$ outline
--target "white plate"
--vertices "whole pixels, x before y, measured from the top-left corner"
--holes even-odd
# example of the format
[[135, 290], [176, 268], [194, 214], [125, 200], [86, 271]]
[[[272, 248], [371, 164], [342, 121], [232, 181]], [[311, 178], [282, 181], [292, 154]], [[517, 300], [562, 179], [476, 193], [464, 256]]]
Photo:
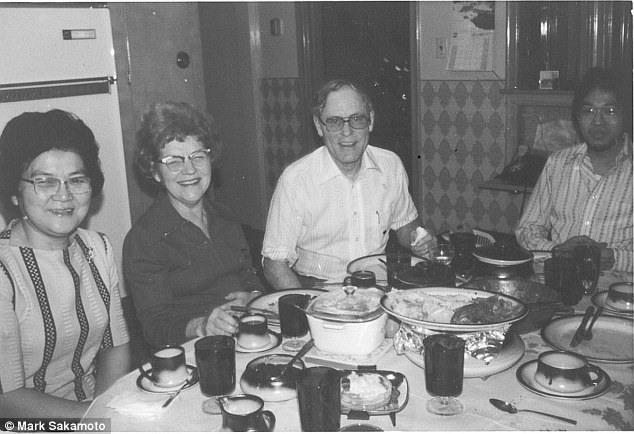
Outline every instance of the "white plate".
[[[471, 357], [465, 359], [464, 368], [464, 378], [474, 378], [490, 376], [508, 369], [515, 365], [522, 357], [525, 351], [525, 344], [521, 337], [512, 332], [502, 347], [497, 357], [492, 360], [488, 365], [482, 361]], [[404, 354], [414, 364], [424, 369], [424, 356], [410, 351], [406, 350]]]
[[[139, 375], [136, 384], [139, 389], [145, 392], [157, 394], [169, 394], [174, 392], [179, 389], [182, 383], [178, 385], [170, 387], [162, 387], [156, 386], [153, 382], [143, 375]], [[197, 372], [194, 374], [193, 381], [182, 390], [187, 390], [194, 386], [198, 383], [199, 379]], [[189, 375], [198, 369], [191, 365], [187, 365], [187, 368]], [[151, 368], [145, 371], [151, 376], [152, 369]]]
[[265, 346], [260, 348], [254, 349], [243, 348], [238, 344], [236, 339], [235, 351], [239, 353], [257, 353], [267, 351], [271, 349], [275, 348], [281, 344], [283, 338], [279, 334], [269, 330], [269, 343]]
[[589, 341], [583, 340], [574, 348], [569, 345], [584, 315], [574, 315], [566, 317], [560, 317], [553, 320], [544, 327], [541, 332], [542, 337], [547, 344], [555, 349], [576, 352], [586, 357], [589, 361], [607, 363], [634, 363], [634, 320], [626, 317], [603, 315], [598, 318], [592, 329], [593, 339]]
[[[382, 285], [387, 285], [387, 268], [385, 264], [379, 261], [379, 259], [386, 261], [386, 254], [375, 254], [358, 258], [350, 262], [347, 267], [347, 273], [351, 274], [355, 271], [360, 271], [364, 270], [373, 272], [376, 276], [377, 284]], [[423, 261], [423, 259], [412, 255], [411, 266]]]
[[415, 292], [421, 295], [427, 294], [437, 296], [448, 295], [446, 296], [466, 295], [472, 298], [487, 298], [495, 295], [516, 305], [522, 306], [520, 312], [513, 317], [504, 319], [493, 323], [485, 324], [457, 324], [437, 322], [432, 320], [420, 320], [407, 317], [398, 313], [393, 310], [387, 294], [381, 298], [381, 306], [387, 313], [396, 317], [407, 324], [416, 325], [432, 330], [465, 332], [470, 331], [486, 331], [521, 320], [528, 314], [528, 309], [517, 299], [501, 294], [495, 294], [486, 291], [460, 288], [436, 287], [426, 287], [424, 288], [415, 288], [402, 291], [403, 294], [412, 294]]
[[493, 259], [481, 256], [473, 252], [472, 255], [482, 262], [493, 265], [509, 266], [514, 265], [518, 265], [523, 264], [532, 260], [532, 258], [525, 259], [519, 260], [501, 260]]
[[[312, 298], [322, 294], [327, 291], [319, 289], [298, 288], [296, 289], [290, 289], [277, 291], [272, 293], [259, 296], [250, 301], [246, 306], [249, 307], [264, 309], [277, 313], [279, 316], [279, 308], [278, 301], [281, 296], [291, 294], [295, 294], [310, 295]], [[269, 319], [268, 321], [269, 325], [274, 325], [279, 326], [279, 318], [277, 319]]]
[[632, 315], [634, 312], [634, 310], [630, 309], [616, 309], [606, 303], [607, 299], [608, 291], [602, 291], [593, 295], [591, 300], [593, 304], [599, 307], [603, 307], [605, 312], [618, 315]]
[[538, 362], [536, 359], [523, 364], [518, 369], [516, 373], [516, 378], [521, 385], [530, 391], [539, 395], [552, 398], [571, 400], [583, 400], [595, 398], [604, 394], [609, 390], [611, 384], [611, 380], [608, 374], [600, 368], [595, 366], [598, 369], [603, 372], [603, 378], [601, 382], [595, 386], [590, 387], [581, 391], [568, 393], [558, 392], [545, 388], [534, 380], [534, 375], [536, 371]]

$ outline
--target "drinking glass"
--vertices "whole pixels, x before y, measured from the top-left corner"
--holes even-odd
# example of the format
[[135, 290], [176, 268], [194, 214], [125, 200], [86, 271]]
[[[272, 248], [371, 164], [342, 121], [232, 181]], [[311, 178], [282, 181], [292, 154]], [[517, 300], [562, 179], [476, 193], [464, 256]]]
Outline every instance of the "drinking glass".
[[411, 267], [412, 257], [411, 252], [396, 243], [387, 246], [386, 251], [387, 282], [389, 287], [394, 288], [400, 288], [401, 285], [396, 278], [396, 274], [401, 270]]
[[464, 353], [465, 341], [457, 336], [449, 334], [436, 334], [426, 337], [423, 341], [424, 350], [426, 390], [433, 398], [427, 402], [426, 407], [430, 413], [446, 416], [454, 415], [463, 411], [463, 405], [456, 397], [462, 394], [464, 369]]
[[229, 336], [207, 336], [196, 341], [194, 345], [195, 351], [195, 357], [199, 375], [200, 390], [204, 396], [219, 396], [229, 394], [235, 389], [236, 381], [235, 346], [235, 341], [233, 337]]
[[281, 348], [288, 351], [299, 351], [305, 343], [298, 338], [307, 334], [309, 329], [307, 318], [304, 312], [309, 300], [308, 296], [301, 294], [288, 294], [280, 297], [278, 302], [279, 308], [280, 329], [283, 336], [292, 338], [284, 343]]
[[596, 289], [600, 272], [600, 266], [601, 250], [598, 246], [590, 245], [580, 245], [573, 248], [573, 257], [576, 272], [585, 295], [588, 295], [594, 293]]
[[455, 249], [453, 245], [449, 244], [440, 244], [430, 247], [428, 250], [432, 261], [446, 266], [450, 265], [454, 258], [455, 253]]

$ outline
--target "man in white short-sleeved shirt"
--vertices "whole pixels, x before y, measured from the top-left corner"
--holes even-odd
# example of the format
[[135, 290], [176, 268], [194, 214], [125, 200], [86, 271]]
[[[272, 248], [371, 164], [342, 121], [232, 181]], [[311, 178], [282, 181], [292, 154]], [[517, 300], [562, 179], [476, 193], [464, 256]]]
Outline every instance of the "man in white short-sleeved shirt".
[[262, 252], [265, 277], [276, 290], [301, 287], [300, 275], [340, 283], [346, 275], [346, 267], [350, 261], [363, 256], [385, 252], [390, 229], [395, 231], [400, 244], [420, 255], [434, 242], [434, 238], [417, 224], [418, 214], [408, 191], [408, 179], [400, 158], [390, 151], [369, 145], [369, 137], [373, 127], [375, 115], [369, 96], [353, 82], [346, 80], [333, 80], [325, 85], [317, 92], [313, 109], [313, 122], [325, 145], [287, 167], [279, 179], [270, 206]]

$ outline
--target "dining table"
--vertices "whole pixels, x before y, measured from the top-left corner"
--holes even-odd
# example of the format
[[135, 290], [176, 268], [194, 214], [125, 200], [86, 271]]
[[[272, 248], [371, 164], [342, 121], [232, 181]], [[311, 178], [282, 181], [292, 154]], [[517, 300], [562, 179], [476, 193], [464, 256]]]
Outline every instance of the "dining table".
[[[391, 342], [388, 350], [376, 360], [376, 369], [402, 373], [408, 384], [399, 400], [401, 409], [391, 414], [353, 414], [353, 419], [342, 413], [340, 426], [368, 424], [386, 431], [511, 431], [571, 430], [576, 431], [634, 430], [634, 353], [626, 362], [612, 363], [591, 362], [605, 371], [611, 381], [608, 389], [597, 396], [581, 397], [552, 397], [529, 389], [519, 381], [519, 369], [536, 360], [541, 353], [553, 349], [543, 338], [541, 330], [537, 329], [517, 336], [524, 345], [523, 355], [511, 366], [494, 374], [463, 378], [463, 391], [458, 397], [465, 409], [459, 414], [450, 416], [433, 415], [426, 410], [426, 402], [433, 397], [426, 390], [424, 370], [403, 354], [398, 354]], [[170, 394], [149, 393], [137, 387], [139, 372], [135, 370], [122, 377], [105, 392], [94, 400], [84, 418], [108, 418], [113, 432], [135, 432], [139, 431], [170, 432], [223, 431], [221, 414], [209, 414], [203, 410], [203, 404], [210, 398], [203, 395], [197, 384], [184, 390], [166, 407], [162, 406]], [[274, 431], [285, 432], [301, 431], [298, 401], [294, 398], [283, 402], [265, 402], [264, 409], [272, 412], [276, 419]], [[290, 354], [278, 346], [265, 352], [253, 353], [236, 353], [236, 388], [232, 394], [242, 394], [239, 380], [249, 361], [265, 354]], [[512, 403], [520, 410], [532, 410], [554, 414], [578, 421], [575, 425], [538, 414], [522, 411], [512, 414], [497, 409], [488, 401], [492, 397]], [[619, 281], [632, 281], [632, 274], [604, 271], [599, 279], [597, 291], [606, 291], [611, 283]], [[593, 305], [592, 296], [587, 294], [574, 308], [576, 314], [583, 314], [587, 307]], [[188, 365], [195, 366], [194, 339], [184, 344]], [[624, 333], [634, 336], [634, 330], [624, 330]], [[631, 328], [632, 321], [624, 323]], [[307, 362], [305, 366], [317, 366]]]

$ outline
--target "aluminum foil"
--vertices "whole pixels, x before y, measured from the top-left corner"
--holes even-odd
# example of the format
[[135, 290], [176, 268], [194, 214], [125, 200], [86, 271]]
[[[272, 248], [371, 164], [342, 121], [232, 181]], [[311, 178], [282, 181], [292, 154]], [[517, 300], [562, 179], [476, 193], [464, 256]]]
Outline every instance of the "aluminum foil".
[[[461, 333], [449, 332], [465, 340], [465, 357], [472, 357], [488, 364], [497, 357], [505, 340], [505, 336], [511, 324], [507, 324], [502, 326], [485, 331], [481, 331]], [[421, 326], [413, 325], [402, 323], [399, 329], [394, 336], [394, 346], [397, 354], [402, 354], [407, 350], [422, 355], [424, 354], [423, 339], [428, 336], [441, 333], [450, 333], [441, 331], [427, 329]]]

